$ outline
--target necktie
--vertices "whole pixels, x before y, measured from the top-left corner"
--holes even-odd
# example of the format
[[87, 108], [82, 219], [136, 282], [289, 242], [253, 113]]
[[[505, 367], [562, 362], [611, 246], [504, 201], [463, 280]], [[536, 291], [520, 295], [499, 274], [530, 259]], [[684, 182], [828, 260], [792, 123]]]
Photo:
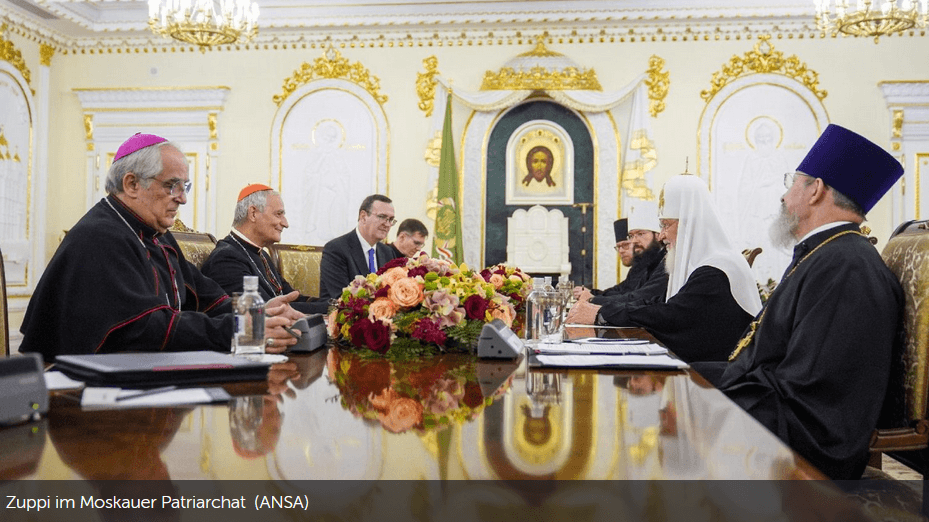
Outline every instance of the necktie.
[[374, 248], [370, 248], [368, 252], [368, 259], [369, 271], [372, 273], [376, 272], [375, 259], [374, 261], [375, 250]]

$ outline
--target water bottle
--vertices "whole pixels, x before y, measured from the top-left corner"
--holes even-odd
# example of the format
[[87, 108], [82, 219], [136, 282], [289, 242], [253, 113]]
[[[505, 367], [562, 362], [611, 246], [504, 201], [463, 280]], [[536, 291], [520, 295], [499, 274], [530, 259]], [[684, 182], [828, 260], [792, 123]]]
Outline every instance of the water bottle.
[[541, 309], [539, 299], [541, 293], [543, 292], [544, 279], [535, 277], [532, 280], [532, 289], [526, 298], [526, 312], [525, 339], [528, 341], [538, 341], [540, 335]]
[[265, 316], [264, 311], [265, 302], [258, 292], [258, 276], [243, 276], [243, 287], [244, 291], [234, 304], [235, 312], [235, 332], [233, 340], [233, 350], [235, 355], [259, 354], [264, 353], [265, 344], [264, 337]]

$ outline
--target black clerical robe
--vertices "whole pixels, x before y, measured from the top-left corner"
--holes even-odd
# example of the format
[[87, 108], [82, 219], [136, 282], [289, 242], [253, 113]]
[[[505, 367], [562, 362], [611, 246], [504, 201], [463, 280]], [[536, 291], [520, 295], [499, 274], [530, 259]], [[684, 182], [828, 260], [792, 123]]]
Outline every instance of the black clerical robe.
[[[243, 291], [243, 276], [258, 276], [258, 292], [266, 302], [274, 297], [292, 292], [293, 288], [280, 274], [268, 254], [258, 247], [230, 233], [218, 242], [201, 269], [203, 274], [216, 282], [229, 294]], [[290, 306], [303, 313], [326, 313], [328, 309], [328, 301], [311, 296], [301, 295]]]
[[108, 196], [91, 208], [67, 234], [46, 268], [29, 303], [21, 329], [24, 336], [20, 351], [41, 353], [48, 363], [61, 354], [86, 354], [122, 351], [141, 351], [230, 350], [234, 323], [230, 299], [219, 285], [205, 277], [185, 259], [172, 235], [157, 233], [114, 197]]
[[723, 392], [814, 465], [833, 479], [859, 479], [868, 459], [869, 438], [877, 424], [888, 384], [893, 357], [898, 357], [904, 295], [899, 283], [867, 238], [855, 233], [838, 234], [857, 230], [857, 225], [849, 224], [818, 233], [798, 245], [801, 260], [792, 274], [783, 279], [767, 302], [761, 321], [751, 343], [726, 368], [717, 385]]
[[617, 303], [609, 302], [601, 307], [597, 321], [616, 326], [642, 326], [684, 361], [722, 361], [727, 358], [746, 327], [752, 319], [751, 315], [743, 310], [731, 295], [729, 279], [723, 271], [711, 266], [701, 266], [693, 272], [678, 292], [665, 302], [648, 303]]
[[598, 305], [626, 303], [649, 304], [663, 302], [666, 296], [669, 277], [665, 269], [664, 262], [667, 251], [664, 247], [652, 250], [648, 250], [635, 257], [631, 268], [624, 281], [606, 290], [598, 292], [589, 302]]

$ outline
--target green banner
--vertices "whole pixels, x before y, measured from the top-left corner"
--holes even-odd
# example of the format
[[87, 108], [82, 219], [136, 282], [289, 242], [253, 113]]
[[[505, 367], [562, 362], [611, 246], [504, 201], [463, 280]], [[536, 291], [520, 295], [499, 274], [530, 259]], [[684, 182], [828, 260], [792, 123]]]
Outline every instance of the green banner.
[[437, 208], [435, 224], [435, 238], [433, 242], [433, 257], [444, 259], [460, 265], [463, 261], [460, 203], [458, 192], [458, 176], [454, 152], [454, 142], [452, 132], [452, 97], [450, 92], [447, 99], [441, 146], [437, 198]]

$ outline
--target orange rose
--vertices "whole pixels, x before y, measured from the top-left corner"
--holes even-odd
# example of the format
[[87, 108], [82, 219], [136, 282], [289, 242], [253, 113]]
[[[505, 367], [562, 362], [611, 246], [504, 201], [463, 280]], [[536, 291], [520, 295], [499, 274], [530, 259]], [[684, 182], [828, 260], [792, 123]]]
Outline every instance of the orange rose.
[[384, 272], [380, 277], [382, 285], [386, 286], [393, 285], [397, 281], [406, 277], [407, 275], [407, 270], [402, 267], [393, 267]]
[[417, 401], [410, 398], [400, 397], [390, 402], [387, 413], [379, 415], [378, 419], [387, 430], [396, 433], [401, 433], [409, 429], [422, 422], [423, 416], [423, 406]]
[[394, 317], [399, 308], [397, 304], [387, 298], [379, 298], [369, 305], [369, 315], [372, 320], [377, 319], [389, 320]]
[[511, 327], [514, 319], [512, 311], [509, 306], [503, 305], [505, 306], [496, 307], [489, 311], [492, 319], [500, 319], [504, 322], [507, 327]]
[[494, 286], [494, 288], [498, 289], [503, 286], [505, 280], [502, 275], [498, 274], [492, 274], [488, 282]]
[[418, 305], [423, 301], [424, 297], [423, 289], [424, 285], [411, 278], [405, 277], [398, 280], [390, 287], [389, 294], [389, 298], [400, 307], [412, 307]]

